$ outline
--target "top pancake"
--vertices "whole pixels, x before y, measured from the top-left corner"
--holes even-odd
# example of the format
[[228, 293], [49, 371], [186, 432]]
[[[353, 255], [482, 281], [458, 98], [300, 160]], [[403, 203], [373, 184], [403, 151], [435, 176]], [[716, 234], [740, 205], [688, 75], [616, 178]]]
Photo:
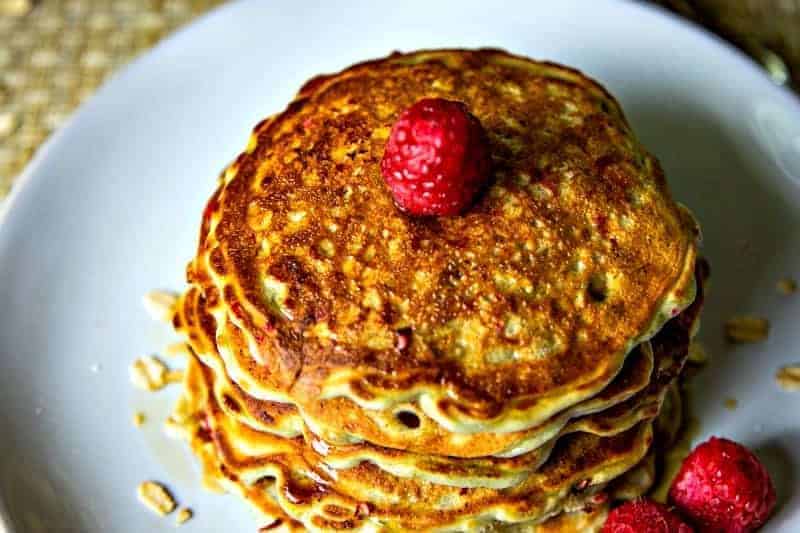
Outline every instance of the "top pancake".
[[[253, 365], [269, 371], [260, 390], [245, 391], [265, 400], [347, 397], [367, 409], [383, 409], [411, 401], [450, 432], [469, 433], [483, 431], [510, 432], [529, 428], [602, 390], [620, 370], [630, 349], [648, 338], [693, 299], [696, 226], [690, 215], [672, 200], [659, 165], [635, 140], [616, 101], [599, 85], [576, 71], [491, 50], [465, 51], [449, 50], [395, 55], [310, 81], [286, 110], [256, 127], [246, 151], [230, 166], [207, 209], [198, 257], [190, 269], [191, 277], [226, 314], [246, 338]], [[401, 111], [425, 96], [463, 101], [488, 132], [493, 162], [492, 179], [486, 190], [463, 216], [424, 218], [406, 216], [395, 207], [378, 168], [389, 131]]]

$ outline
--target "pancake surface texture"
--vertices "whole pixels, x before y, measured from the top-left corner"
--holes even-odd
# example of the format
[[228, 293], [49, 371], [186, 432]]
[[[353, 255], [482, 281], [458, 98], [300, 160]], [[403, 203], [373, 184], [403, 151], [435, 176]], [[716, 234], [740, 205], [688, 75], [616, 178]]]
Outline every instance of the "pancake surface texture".
[[[197, 255], [188, 267], [189, 288], [175, 308], [173, 325], [190, 347], [184, 392], [168, 424], [201, 458], [209, 486], [241, 495], [275, 530], [356, 531], [599, 531], [612, 499], [638, 497], [652, 486], [661, 410], [673, 393], [699, 320], [706, 270], [697, 257], [698, 227], [688, 210], [673, 201], [658, 162], [637, 142], [616, 101], [596, 82], [571, 69], [494, 50], [438, 50], [393, 55], [310, 80], [284, 112], [258, 123], [244, 153], [224, 171], [203, 215]], [[402, 111], [424, 97], [461, 101], [486, 129], [492, 160], [490, 181], [471, 207], [460, 216], [414, 217], [397, 209], [379, 166], [390, 130]]]
[[[620, 369], [627, 353], [691, 300], [695, 223], [670, 197], [658, 163], [635, 142], [616, 102], [597, 84], [565, 68], [486, 51], [418, 53], [365, 64], [308, 83], [285, 112], [259, 125], [246, 152], [227, 170], [222, 190], [212, 207], [209, 232], [203, 244], [202, 261], [238, 335], [239, 368], [253, 396], [289, 401], [342, 397], [370, 409], [386, 409], [409, 400], [449, 431], [464, 433], [483, 431], [506, 432], [532, 427], [556, 412], [600, 391]], [[380, 174], [379, 164], [389, 128], [402, 110], [424, 96], [462, 100], [489, 133], [494, 167], [492, 185], [463, 216], [417, 219], [397, 210]]]

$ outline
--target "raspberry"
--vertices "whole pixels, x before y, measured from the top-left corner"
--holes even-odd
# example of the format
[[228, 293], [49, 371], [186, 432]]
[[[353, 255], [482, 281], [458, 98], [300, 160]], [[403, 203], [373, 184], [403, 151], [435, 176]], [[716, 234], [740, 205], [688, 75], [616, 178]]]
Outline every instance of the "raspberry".
[[676, 507], [699, 526], [702, 532], [741, 533], [753, 531], [763, 525], [775, 507], [776, 497], [774, 487], [767, 471], [754, 454], [741, 445], [726, 439], [712, 437], [710, 440], [696, 447], [684, 462], [670, 489], [669, 497]]
[[397, 204], [402, 210], [415, 215], [455, 215], [461, 213], [471, 204], [486, 182], [489, 174], [491, 161], [486, 133], [477, 118], [470, 114], [463, 103], [437, 98], [421, 99], [403, 112], [395, 123], [390, 134], [381, 163], [382, 174]]
[[611, 511], [605, 523], [601, 533], [693, 533], [693, 528], [685, 523], [678, 515], [662, 504], [647, 500], [637, 500], [628, 502]]

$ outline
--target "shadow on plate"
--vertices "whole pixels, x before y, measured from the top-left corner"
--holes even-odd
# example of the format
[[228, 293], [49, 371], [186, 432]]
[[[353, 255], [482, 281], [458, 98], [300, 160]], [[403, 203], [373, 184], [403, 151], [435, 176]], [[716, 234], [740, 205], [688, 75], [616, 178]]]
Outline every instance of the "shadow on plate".
[[768, 439], [757, 446], [754, 451], [764, 464], [773, 479], [777, 495], [777, 503], [774, 520], [769, 523], [777, 527], [781, 521], [780, 513], [783, 508], [791, 509], [789, 502], [797, 498], [798, 476], [798, 465], [793, 457], [792, 452], [800, 441], [800, 430], [786, 433]]

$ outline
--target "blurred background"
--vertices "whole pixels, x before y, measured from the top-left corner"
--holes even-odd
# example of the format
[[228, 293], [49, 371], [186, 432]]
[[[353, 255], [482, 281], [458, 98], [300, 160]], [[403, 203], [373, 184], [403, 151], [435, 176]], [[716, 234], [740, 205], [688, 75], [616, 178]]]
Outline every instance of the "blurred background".
[[[224, 0], [0, 0], [0, 199], [10, 190], [14, 180], [41, 144], [69, 115], [86, 98], [114, 71], [190, 20], [224, 2]], [[777, 83], [795, 88], [800, 88], [800, 0], [654, 0], [652, 2], [694, 21], [735, 44], [765, 68], [765, 73]]]

